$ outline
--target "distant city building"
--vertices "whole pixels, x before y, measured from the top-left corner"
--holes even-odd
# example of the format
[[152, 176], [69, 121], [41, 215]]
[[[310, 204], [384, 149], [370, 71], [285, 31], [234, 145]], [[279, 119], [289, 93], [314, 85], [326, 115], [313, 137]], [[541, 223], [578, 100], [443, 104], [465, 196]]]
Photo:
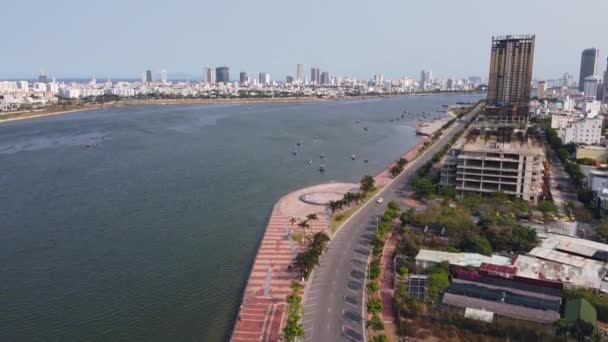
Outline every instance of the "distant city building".
[[447, 81], [447, 89], [450, 90], [454, 90], [454, 79], [450, 78]]
[[481, 77], [477, 76], [470, 76], [468, 79], [468, 80], [473, 86], [477, 86], [481, 84], [482, 82], [482, 81]]
[[607, 62], [606, 69], [604, 73], [603, 80], [603, 98], [602, 102], [604, 103], [608, 103], [608, 59], [607, 57]]
[[318, 85], [320, 82], [320, 69], [318, 68], [313, 67], [312, 69], [311, 67], [311, 80], [310, 78], [311, 83], [316, 84]]
[[583, 50], [581, 57], [581, 61], [579, 79], [579, 83], [578, 87], [579, 91], [584, 91], [584, 83], [586, 78], [590, 76], [595, 76], [597, 75], [599, 59], [599, 50], [595, 48], [592, 48]]
[[302, 64], [297, 64], [297, 70], [296, 75], [297, 81], [303, 83], [305, 79], [304, 70], [304, 65]]
[[41, 68], [39, 73], [38, 82], [46, 83], [47, 82], [47, 78], [45, 70], [42, 68]]
[[240, 72], [239, 77], [239, 82], [242, 84], [244, 84], [248, 82], [248, 76], [246, 72]]
[[205, 67], [204, 70], [204, 78], [204, 83], [209, 84], [215, 84], [216, 82], [216, 69], [211, 67]]
[[546, 81], [539, 81], [537, 87], [537, 97], [540, 99], [545, 99], [546, 97], [545, 90], [546, 92]]
[[488, 87], [487, 104], [484, 114], [485, 120], [497, 123], [526, 124], [528, 119], [535, 40], [535, 35], [506, 35], [492, 38], [491, 56]]
[[146, 70], [146, 80], [144, 81], [149, 82], [153, 82], [154, 80], [153, 75], [153, 71], [151, 70]]
[[330, 79], [329, 74], [328, 72], [322, 72], [320, 76], [320, 82], [322, 85], [326, 85], [330, 83]]
[[597, 98], [598, 94], [598, 89], [601, 81], [600, 81], [599, 77], [595, 76], [589, 76], [584, 79], [584, 81], [583, 92], [586, 99], [593, 99]]
[[226, 66], [216, 67], [216, 82], [219, 83], [228, 83], [229, 81], [229, 67]]
[[574, 85], [574, 80], [573, 75], [567, 72], [563, 75], [562, 85], [570, 88], [571, 87]]
[[161, 81], [163, 84], [167, 84], [168, 80], [167, 75], [167, 71], [166, 69], [162, 69], [161, 72]]
[[261, 72], [259, 74], [258, 80], [260, 84], [265, 85], [269, 85], [271, 81], [270, 79], [270, 75], [269, 73]]
[[293, 83], [294, 82], [294, 78], [293, 77], [288, 75], [287, 77], [286, 75], [286, 83], [289, 84]]

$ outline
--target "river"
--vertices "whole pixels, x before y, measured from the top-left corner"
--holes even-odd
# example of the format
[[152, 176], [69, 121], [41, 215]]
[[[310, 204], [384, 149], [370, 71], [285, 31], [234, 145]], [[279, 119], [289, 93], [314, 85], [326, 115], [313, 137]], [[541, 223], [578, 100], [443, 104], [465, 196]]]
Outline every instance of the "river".
[[[274, 202], [283, 194], [304, 186], [333, 180], [357, 182], [363, 175], [376, 173], [419, 141], [415, 133], [415, 113], [394, 121], [406, 110], [413, 113], [427, 112], [442, 118], [441, 105], [476, 100], [481, 96], [411, 96], [298, 103], [209, 105], [131, 106], [11, 122], [0, 124], [0, 328], [1, 340], [112, 341], [220, 341], [228, 339], [248, 273]], [[318, 172], [321, 152], [325, 154], [326, 173]]]

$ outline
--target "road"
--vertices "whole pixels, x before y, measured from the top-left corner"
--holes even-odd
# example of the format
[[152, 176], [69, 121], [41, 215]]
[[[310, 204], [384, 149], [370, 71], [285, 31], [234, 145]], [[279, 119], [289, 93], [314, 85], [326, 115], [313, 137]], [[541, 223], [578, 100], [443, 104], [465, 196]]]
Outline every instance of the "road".
[[452, 128], [421, 156], [406, 166], [405, 170], [393, 182], [388, 185], [377, 195], [385, 199], [382, 204], [378, 204], [373, 200], [363, 207], [334, 235], [327, 251], [324, 255], [310, 282], [305, 299], [303, 325], [305, 332], [304, 341], [366, 341], [364, 334], [365, 317], [364, 310], [364, 297], [365, 276], [371, 249], [370, 243], [376, 228], [376, 217], [382, 215], [389, 201], [406, 198], [409, 185], [408, 182], [414, 172], [433, 157], [455, 134], [463, 129], [466, 122], [480, 110], [480, 104], [473, 111], [455, 122]]
[[563, 164], [553, 149], [549, 145], [545, 137], [544, 136], [543, 141], [546, 147], [548, 160], [551, 166], [551, 176], [549, 180], [549, 184], [552, 197], [556, 205], [557, 205], [560, 216], [565, 216], [565, 212], [563, 204], [567, 202], [571, 202], [578, 207], [583, 207], [582, 203], [579, 202], [577, 194], [577, 190], [573, 183], [571, 182], [570, 177], [564, 168]]

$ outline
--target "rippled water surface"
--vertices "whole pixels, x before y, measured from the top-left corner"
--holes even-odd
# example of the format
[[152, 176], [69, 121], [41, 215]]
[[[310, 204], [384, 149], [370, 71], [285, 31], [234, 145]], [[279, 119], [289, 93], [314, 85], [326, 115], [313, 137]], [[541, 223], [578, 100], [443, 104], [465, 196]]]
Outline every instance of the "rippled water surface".
[[[363, 174], [374, 174], [419, 141], [414, 132], [415, 115], [391, 122], [406, 110], [416, 113], [429, 112], [442, 117], [441, 105], [478, 99], [464, 96], [429, 96], [282, 104], [139, 106], [93, 111], [0, 124], [0, 340], [115, 341], [220, 341], [228, 338], [248, 273], [272, 206], [282, 194], [304, 186], [332, 180], [358, 181]], [[327, 172], [319, 174], [320, 154], [325, 152]]]

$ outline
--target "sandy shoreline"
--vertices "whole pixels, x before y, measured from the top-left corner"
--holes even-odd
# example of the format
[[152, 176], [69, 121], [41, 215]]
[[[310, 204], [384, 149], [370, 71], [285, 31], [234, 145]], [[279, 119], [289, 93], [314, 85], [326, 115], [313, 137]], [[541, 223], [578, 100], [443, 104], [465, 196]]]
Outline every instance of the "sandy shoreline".
[[43, 117], [95, 110], [125, 106], [142, 105], [202, 105], [225, 104], [242, 104], [265, 103], [287, 103], [308, 102], [337, 101], [345, 99], [365, 99], [382, 98], [400, 96], [422, 96], [445, 95], [464, 95], [461, 93], [447, 93], [445, 94], [439, 93], [437, 94], [391, 94], [364, 96], [359, 96], [332, 98], [303, 97], [265, 98], [245, 98], [223, 99], [149, 99], [141, 100], [133, 99], [116, 102], [111, 102], [98, 105], [84, 106], [81, 108], [65, 110], [51, 111], [46, 111], [0, 114], [0, 124], [8, 122], [39, 118]]

